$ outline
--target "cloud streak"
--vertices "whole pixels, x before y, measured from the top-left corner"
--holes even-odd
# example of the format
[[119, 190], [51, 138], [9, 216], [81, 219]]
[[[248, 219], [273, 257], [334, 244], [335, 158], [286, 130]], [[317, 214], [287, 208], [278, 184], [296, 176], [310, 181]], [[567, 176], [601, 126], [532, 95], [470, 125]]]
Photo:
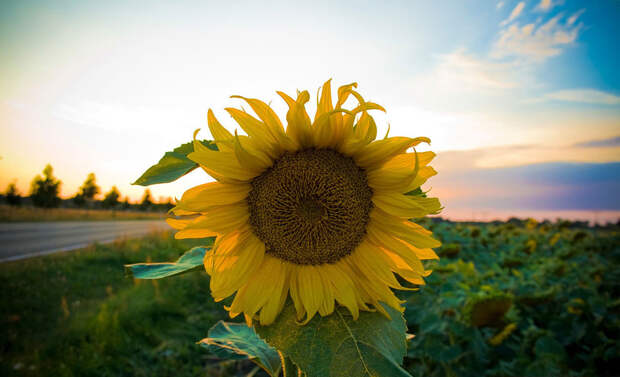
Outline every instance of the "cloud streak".
[[546, 12], [552, 9], [558, 3], [551, 0], [541, 0], [539, 4], [537, 5], [536, 10], [543, 11], [541, 12]]
[[573, 102], [606, 105], [620, 105], [620, 96], [594, 89], [572, 89], [570, 90], [561, 90], [545, 94], [539, 101], [551, 100], [567, 102]]
[[515, 7], [510, 14], [508, 18], [503, 21], [502, 21], [500, 25], [503, 26], [515, 20], [522, 12], [525, 7], [525, 2], [521, 1]]
[[590, 141], [579, 143], [574, 144], [575, 147], [586, 148], [595, 148], [620, 147], [620, 136], [615, 137]]
[[521, 58], [527, 61], [542, 62], [549, 58], [559, 55], [567, 47], [572, 46], [575, 42], [583, 25], [575, 23], [580, 14], [575, 13], [575, 18], [571, 18], [562, 24], [562, 15], [558, 15], [543, 23], [539, 22], [529, 23], [523, 26], [517, 24], [513, 24], [499, 32], [499, 37], [492, 48], [491, 57], [500, 59], [507, 57]]

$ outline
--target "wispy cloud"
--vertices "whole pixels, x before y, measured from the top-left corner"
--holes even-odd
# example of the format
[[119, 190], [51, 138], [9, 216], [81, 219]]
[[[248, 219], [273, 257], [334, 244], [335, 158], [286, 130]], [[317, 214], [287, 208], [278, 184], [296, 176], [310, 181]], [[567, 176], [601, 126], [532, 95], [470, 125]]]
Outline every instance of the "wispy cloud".
[[574, 89], [570, 90], [561, 90], [545, 94], [542, 98], [537, 101], [532, 102], [538, 102], [547, 100], [551, 100], [569, 102], [575, 102], [608, 105], [620, 105], [620, 96], [598, 90], [590, 89]]
[[539, 4], [537, 5], [535, 9], [539, 11], [546, 12], [550, 10], [555, 6], [559, 4], [558, 3], [557, 1], [555, 2], [552, 0], [541, 0]]
[[574, 144], [575, 147], [586, 148], [598, 148], [603, 147], [601, 148], [612, 147], [620, 147], [620, 136], [615, 137], [590, 141], [579, 143]]
[[569, 25], [573, 25], [581, 15], [582, 14], [585, 12], [585, 9], [581, 9], [568, 18], [567, 23]]
[[510, 14], [508, 18], [503, 21], [502, 21], [500, 25], [503, 26], [515, 20], [522, 12], [525, 7], [525, 2], [521, 1], [515, 7]]
[[574, 44], [582, 27], [581, 23], [575, 24], [577, 18], [580, 14], [575, 14], [575, 18], [571, 18], [562, 24], [561, 19], [562, 15], [557, 15], [546, 22], [542, 24], [538, 23], [531, 23], [521, 26], [517, 24], [513, 24], [499, 32], [499, 37], [492, 49], [491, 56], [495, 58], [513, 57], [520, 58], [537, 62], [541, 62], [549, 58], [560, 54], [565, 48]]
[[497, 8], [498, 10], [502, 8], [504, 4], [504, 1], [499, 1], [496, 6], [496, 10]]
[[510, 63], [496, 62], [492, 62], [468, 53], [462, 48], [451, 53], [440, 56], [440, 63], [436, 68], [432, 75], [432, 80], [438, 85], [447, 85], [460, 90], [475, 90], [484, 89], [488, 90], [507, 89], [518, 87], [518, 83], [513, 76], [514, 67]]

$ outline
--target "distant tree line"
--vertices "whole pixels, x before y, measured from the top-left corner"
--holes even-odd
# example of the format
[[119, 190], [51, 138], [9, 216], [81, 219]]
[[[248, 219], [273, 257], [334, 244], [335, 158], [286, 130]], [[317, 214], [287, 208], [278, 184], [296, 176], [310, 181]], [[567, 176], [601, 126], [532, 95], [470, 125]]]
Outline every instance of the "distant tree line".
[[29, 196], [24, 197], [19, 193], [15, 182], [11, 182], [7, 187], [4, 196], [4, 201], [8, 204], [14, 206], [29, 204], [43, 208], [55, 208], [59, 207], [70, 208], [109, 209], [155, 211], [166, 211], [174, 206], [171, 197], [164, 203], [154, 203], [150, 190], [146, 189], [139, 203], [130, 203], [128, 197], [121, 201], [121, 192], [114, 186], [104, 195], [102, 201], [95, 198], [101, 192], [101, 188], [97, 185], [95, 173], [90, 173], [76, 194], [68, 200], [61, 199], [59, 195], [62, 182], [54, 177], [52, 165], [48, 164], [40, 175], [35, 176], [31, 184]]

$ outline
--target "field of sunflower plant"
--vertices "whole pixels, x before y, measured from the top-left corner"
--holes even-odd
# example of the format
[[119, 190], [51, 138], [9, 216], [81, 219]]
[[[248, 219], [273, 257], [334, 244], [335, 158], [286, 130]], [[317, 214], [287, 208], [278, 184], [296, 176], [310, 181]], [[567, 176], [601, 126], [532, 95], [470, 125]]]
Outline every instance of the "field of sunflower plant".
[[421, 290], [408, 296], [406, 316], [409, 330], [417, 335], [409, 344], [407, 366], [412, 375], [443, 376], [612, 376], [620, 374], [620, 298], [620, 274], [618, 268], [620, 260], [620, 228], [616, 225], [588, 228], [583, 224], [560, 221], [539, 224], [532, 220], [524, 221], [515, 220], [505, 223], [477, 224], [439, 222], [429, 226], [444, 244], [440, 250], [441, 261], [432, 265], [433, 273]]
[[[217, 180], [189, 189], [172, 210], [167, 222], [178, 231], [175, 238], [206, 239], [206, 244], [187, 251], [175, 263], [138, 263], [127, 267], [138, 279], [158, 279], [204, 268], [210, 276], [210, 292], [216, 302], [223, 302], [232, 319], [242, 314], [246, 323], [218, 322], [200, 343], [213, 353], [248, 357], [271, 376], [344, 377], [381, 376], [442, 375], [538, 375], [559, 375], [609, 371], [616, 355], [617, 306], [613, 289], [604, 286], [604, 277], [587, 268], [594, 263], [600, 269], [595, 256], [568, 263], [574, 252], [562, 250], [563, 229], [545, 224], [548, 238], [541, 238], [534, 221], [521, 228], [510, 223], [504, 228], [470, 226], [451, 235], [424, 217], [441, 211], [438, 199], [426, 196], [420, 186], [436, 172], [428, 165], [435, 153], [415, 151], [417, 144], [431, 142], [427, 138], [391, 137], [377, 138], [376, 124], [367, 111], [384, 109], [379, 105], [364, 100], [352, 84], [339, 87], [335, 108], [332, 102], [330, 80], [322, 88], [313, 122], [305, 111], [309, 92], [298, 92], [296, 100], [278, 91], [289, 107], [286, 129], [272, 109], [260, 100], [235, 96], [246, 101], [259, 118], [239, 109], [226, 109], [248, 136], [228, 132], [209, 109], [208, 124], [214, 141], [194, 141], [167, 153], [160, 162], [146, 171], [135, 183], [143, 185], [170, 182], [199, 167]], [[603, 286], [603, 302], [589, 302], [592, 276]], [[574, 326], [592, 307], [592, 326]], [[537, 319], [542, 311], [548, 320], [563, 320], [557, 329]], [[440, 263], [434, 249], [442, 245], [433, 233], [444, 234]], [[533, 270], [522, 269], [528, 256], [536, 259]], [[350, 96], [359, 102], [349, 111], [343, 107]], [[571, 242], [585, 241], [587, 233], [573, 235]], [[568, 301], [564, 308], [556, 304], [560, 294]], [[589, 331], [597, 332], [597, 340], [588, 342]], [[512, 343], [517, 336], [523, 337], [515, 349]], [[503, 251], [497, 245], [515, 245]], [[473, 254], [463, 253], [465, 244]], [[557, 335], [561, 329], [571, 334]]]

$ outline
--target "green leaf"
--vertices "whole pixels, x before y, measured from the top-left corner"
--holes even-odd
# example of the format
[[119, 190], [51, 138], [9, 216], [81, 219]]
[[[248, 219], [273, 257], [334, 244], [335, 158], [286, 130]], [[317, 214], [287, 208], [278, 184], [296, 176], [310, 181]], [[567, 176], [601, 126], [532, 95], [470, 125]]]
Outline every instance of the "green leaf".
[[391, 320], [377, 312], [361, 312], [358, 320], [354, 320], [345, 308], [338, 307], [331, 316], [323, 317], [317, 314], [308, 324], [302, 326], [297, 323], [295, 310], [290, 300], [275, 322], [268, 326], [256, 325], [256, 332], [271, 345], [288, 357], [309, 377], [387, 377], [410, 376], [400, 365], [406, 352], [406, 325], [401, 313], [384, 305], [391, 317]]
[[[133, 184], [135, 185], [148, 186], [153, 184], [166, 183], [174, 181], [198, 167], [198, 164], [186, 157], [195, 150], [191, 141], [178, 147], [171, 152], [166, 152], [157, 164], [153, 165], [138, 178]], [[200, 142], [211, 150], [217, 150], [217, 146], [209, 140], [204, 140]]]
[[219, 321], [208, 331], [208, 337], [198, 342], [203, 346], [212, 352], [222, 356], [222, 349], [231, 354], [242, 355], [247, 357], [266, 371], [270, 376], [275, 377], [279, 375], [281, 368], [281, 360], [277, 351], [258, 337], [255, 331], [244, 324]]
[[404, 194], [407, 195], [412, 196], [416, 196], [427, 197], [426, 193], [424, 193], [421, 188], [422, 187], [419, 187], [415, 189]]
[[[195, 247], [185, 252], [175, 263], [141, 263], [126, 265], [125, 266], [134, 277], [141, 279], [158, 279], [176, 275], [196, 269], [202, 268], [204, 256], [209, 247]], [[212, 245], [213, 239], [209, 239]]]

